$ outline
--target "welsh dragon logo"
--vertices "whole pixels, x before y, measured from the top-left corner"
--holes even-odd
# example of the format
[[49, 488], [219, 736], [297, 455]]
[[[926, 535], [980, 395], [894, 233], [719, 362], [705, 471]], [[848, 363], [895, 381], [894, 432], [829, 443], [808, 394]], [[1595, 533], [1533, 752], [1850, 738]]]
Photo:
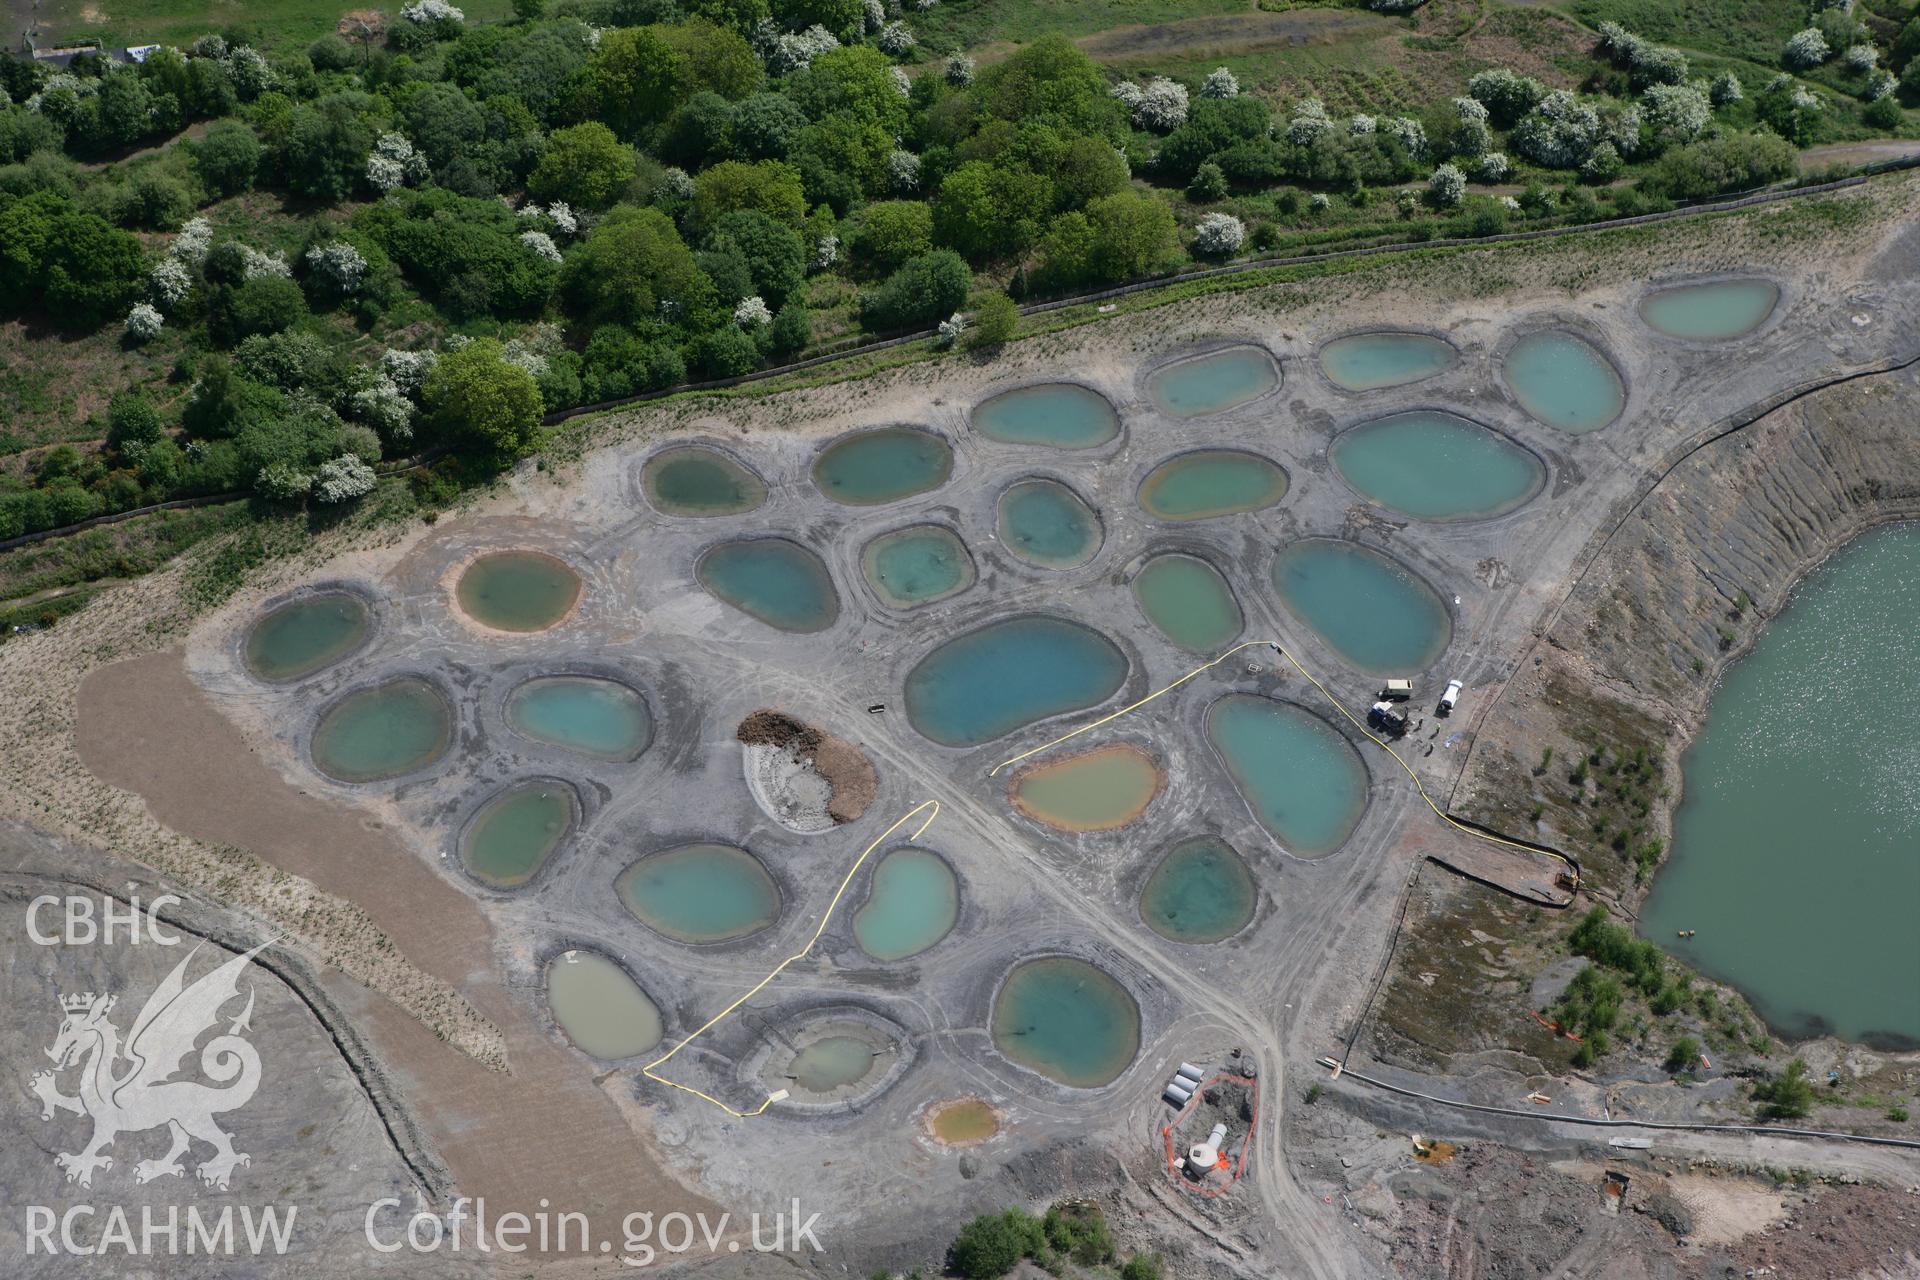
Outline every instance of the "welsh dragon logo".
[[[135, 1166], [136, 1183], [185, 1174], [181, 1161], [195, 1140], [212, 1146], [216, 1153], [197, 1164], [196, 1175], [209, 1187], [226, 1190], [234, 1167], [250, 1163], [250, 1157], [234, 1150], [231, 1138], [214, 1120], [215, 1115], [239, 1109], [252, 1098], [262, 1077], [258, 1052], [245, 1038], [255, 999], [250, 987], [241, 1013], [199, 1050], [199, 1071], [214, 1084], [174, 1078], [204, 1032], [218, 1027], [222, 1007], [239, 996], [239, 977], [265, 943], [233, 958], [188, 986], [183, 977], [198, 946], [158, 985], [133, 1022], [123, 1049], [119, 1030], [109, 1018], [118, 997], [88, 993], [60, 997], [64, 1020], [47, 1055], [57, 1066], [34, 1075], [30, 1088], [41, 1099], [43, 1121], [62, 1111], [92, 1118], [93, 1137], [81, 1151], [55, 1156], [68, 1181], [91, 1187], [94, 1171], [113, 1168], [109, 1150], [119, 1135], [166, 1126], [172, 1145], [161, 1158], [140, 1160]], [[57, 1077], [73, 1067], [79, 1071], [77, 1094], [61, 1093]]]

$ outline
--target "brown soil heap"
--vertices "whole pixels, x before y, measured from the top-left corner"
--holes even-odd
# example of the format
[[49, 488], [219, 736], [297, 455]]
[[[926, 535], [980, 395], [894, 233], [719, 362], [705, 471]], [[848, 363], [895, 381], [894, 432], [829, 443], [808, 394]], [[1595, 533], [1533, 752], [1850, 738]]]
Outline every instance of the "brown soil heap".
[[736, 729], [736, 739], [744, 744], [776, 747], [790, 752], [795, 758], [806, 761], [829, 784], [832, 798], [827, 811], [836, 823], [845, 824], [858, 820], [872, 803], [877, 787], [877, 776], [872, 765], [857, 746], [778, 711], [763, 708], [748, 715]]

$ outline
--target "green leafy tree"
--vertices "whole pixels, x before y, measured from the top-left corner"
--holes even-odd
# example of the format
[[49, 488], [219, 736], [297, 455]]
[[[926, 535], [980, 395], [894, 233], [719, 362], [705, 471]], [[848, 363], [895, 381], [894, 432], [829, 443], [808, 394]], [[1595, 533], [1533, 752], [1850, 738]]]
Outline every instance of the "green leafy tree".
[[109, 448], [125, 456], [137, 457], [164, 435], [159, 413], [145, 394], [137, 390], [116, 394], [110, 403], [105, 441]]
[[677, 102], [683, 103], [698, 91], [710, 91], [734, 102], [755, 92], [764, 82], [764, 66], [750, 44], [736, 31], [697, 17], [662, 28], [664, 41], [678, 54]]
[[1125, 134], [1125, 107], [1110, 95], [1106, 73], [1082, 50], [1063, 34], [1048, 33], [1019, 48], [1014, 54], [980, 73], [968, 96], [973, 109], [983, 115], [1016, 122], [1052, 123], [1076, 133], [1094, 134], [1117, 139]]
[[971, 351], [983, 351], [996, 349], [1012, 337], [1018, 326], [1019, 314], [1017, 306], [1007, 294], [996, 291], [984, 295], [975, 302], [971, 324], [961, 338], [962, 348]]
[[276, 161], [288, 187], [299, 195], [326, 202], [339, 202], [352, 192], [363, 175], [373, 138], [350, 102], [338, 95], [313, 104], [296, 107], [288, 118]]
[[831, 115], [843, 113], [894, 132], [904, 125], [909, 107], [900, 94], [888, 58], [870, 46], [858, 45], [829, 50], [815, 58], [809, 66], [789, 76], [786, 91], [811, 120], [821, 120]]
[[617, 207], [595, 227], [581, 248], [570, 255], [563, 284], [569, 295], [592, 317], [634, 325], [658, 322], [664, 317], [690, 322], [714, 307], [713, 284], [700, 270], [670, 218], [655, 208]]
[[912, 259], [861, 300], [861, 320], [868, 328], [881, 331], [930, 327], [962, 308], [971, 290], [972, 276], [964, 260], [951, 250], [937, 249]]
[[506, 465], [529, 452], [537, 439], [544, 405], [533, 377], [524, 369], [506, 360], [500, 343], [492, 339], [478, 339], [456, 350], [442, 353], [424, 387], [423, 397], [431, 423], [442, 441], [463, 453], [469, 451], [491, 465]]
[[691, 345], [690, 351], [694, 367], [703, 378], [712, 379], [735, 377], [752, 371], [760, 364], [760, 353], [753, 339], [736, 326], [727, 325], [699, 335]]
[[863, 28], [865, 15], [863, 0], [770, 0], [772, 16], [785, 28], [799, 30], [818, 24], [843, 41], [859, 37]]
[[1783, 179], [1795, 172], [1797, 149], [1785, 139], [1770, 133], [1727, 134], [1667, 150], [1653, 165], [1643, 183], [1652, 192], [1673, 199], [1694, 199], [1747, 189]]
[[213, 122], [200, 139], [187, 142], [186, 146], [198, 176], [209, 193], [216, 196], [233, 196], [252, 189], [264, 149], [253, 129], [241, 121], [228, 119]]
[[1694, 1036], [1682, 1036], [1674, 1042], [1665, 1061], [1665, 1067], [1671, 1073], [1679, 1073], [1693, 1069], [1701, 1055], [1701, 1045]]
[[725, 214], [716, 221], [708, 237], [708, 247], [730, 247], [745, 261], [751, 277], [752, 289], [772, 307], [778, 307], [799, 288], [804, 279], [807, 254], [800, 238], [795, 232], [754, 209], [741, 209]]
[[967, 1223], [950, 1246], [947, 1261], [950, 1269], [965, 1280], [993, 1280], [1010, 1272], [1024, 1257], [1036, 1256], [1046, 1248], [1046, 1238], [1040, 1221], [1017, 1207], [996, 1215], [983, 1215]]
[[606, 122], [621, 138], [637, 139], [668, 116], [681, 100], [681, 84], [686, 73], [684, 56], [666, 39], [664, 29], [658, 26], [620, 27], [603, 33], [581, 74], [579, 111], [582, 116]]
[[1178, 230], [1171, 210], [1161, 198], [1144, 192], [1128, 191], [1090, 201], [1085, 213], [1095, 235], [1092, 263], [1099, 279], [1115, 281], [1147, 274], [1171, 264], [1179, 255]]
[[140, 241], [94, 214], [79, 211], [65, 196], [53, 191], [41, 191], [10, 202], [0, 196], [0, 306], [10, 310], [42, 312], [64, 327], [87, 330], [123, 313], [136, 294], [145, 267]]
[[743, 209], [754, 209], [780, 224], [797, 229], [805, 224], [807, 205], [799, 174], [789, 165], [778, 161], [746, 162], [728, 161], [711, 167], [695, 177], [693, 199], [687, 213], [688, 226], [701, 236], [727, 213]]
[[783, 158], [787, 155], [797, 134], [808, 122], [805, 112], [786, 95], [772, 92], [761, 92], [748, 97], [736, 106], [733, 113], [731, 143], [739, 158], [750, 160]]
[[788, 301], [776, 314], [769, 329], [769, 347], [774, 354], [783, 359], [790, 359], [805, 349], [813, 339], [811, 317], [805, 306], [796, 299]]
[[868, 205], [860, 211], [850, 247], [852, 263], [857, 270], [874, 275], [885, 275], [932, 247], [933, 213], [926, 203], [918, 201], [880, 201]]
[[577, 208], [596, 210], [606, 208], [627, 188], [635, 173], [635, 152], [602, 123], [594, 121], [556, 130], [549, 134], [540, 152], [540, 158], [527, 181], [529, 194], [541, 201], [561, 200]]
[[934, 225], [937, 242], [979, 262], [1023, 252], [1037, 240], [1043, 215], [1052, 202], [1051, 184], [1046, 177], [1029, 172], [1002, 168], [974, 160], [957, 167], [942, 184], [934, 205]]
[[1780, 1075], [1755, 1084], [1752, 1091], [1754, 1099], [1761, 1104], [1761, 1113], [1764, 1118], [1783, 1119], [1803, 1118], [1809, 1114], [1814, 1100], [1814, 1086], [1808, 1078], [1806, 1065], [1802, 1059], [1795, 1057]]
[[655, 148], [660, 157], [689, 170], [697, 169], [711, 162], [727, 158], [730, 151], [735, 107], [717, 93], [702, 91], [695, 94], [677, 109], [662, 129]]

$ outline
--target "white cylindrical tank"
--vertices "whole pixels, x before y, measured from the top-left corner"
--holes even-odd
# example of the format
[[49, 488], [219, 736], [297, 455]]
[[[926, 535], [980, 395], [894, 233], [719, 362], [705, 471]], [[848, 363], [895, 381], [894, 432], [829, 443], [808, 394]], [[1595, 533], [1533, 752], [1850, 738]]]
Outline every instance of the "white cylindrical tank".
[[1163, 1093], [1163, 1099], [1176, 1107], [1185, 1106], [1192, 1096], [1190, 1090], [1184, 1090], [1170, 1085]]
[[1200, 1068], [1191, 1063], [1183, 1062], [1178, 1067], [1176, 1074], [1180, 1077], [1196, 1082], [1200, 1081], [1204, 1074]]

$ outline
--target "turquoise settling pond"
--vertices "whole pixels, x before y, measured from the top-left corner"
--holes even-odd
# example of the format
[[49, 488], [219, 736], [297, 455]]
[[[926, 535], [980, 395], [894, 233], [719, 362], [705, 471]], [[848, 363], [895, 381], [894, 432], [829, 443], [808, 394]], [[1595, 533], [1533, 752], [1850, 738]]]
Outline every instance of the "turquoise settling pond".
[[862, 555], [862, 572], [886, 604], [896, 609], [908, 609], [949, 597], [970, 587], [976, 579], [976, 568], [964, 545], [952, 531], [937, 525], [918, 525], [880, 535], [867, 544]]
[[1453, 366], [1458, 360], [1458, 352], [1451, 344], [1432, 336], [1411, 332], [1378, 332], [1353, 335], [1333, 340], [1322, 347], [1319, 357], [1324, 373], [1337, 385], [1348, 390], [1364, 391], [1402, 385], [1434, 376]]
[[1453, 415], [1434, 411], [1414, 411], [1375, 420], [1346, 431], [1332, 444], [1331, 459], [1343, 479], [1356, 491], [1390, 509], [1418, 519], [1439, 520], [1489, 519], [1524, 505], [1545, 484], [1546, 468], [1535, 455], [1488, 428]]
[[516, 632], [538, 632], [558, 624], [573, 610], [583, 588], [579, 576], [560, 559], [536, 552], [504, 552], [480, 556], [462, 572], [455, 590], [460, 607], [473, 619], [496, 630]]
[[827, 568], [817, 554], [783, 538], [758, 538], [722, 544], [703, 554], [695, 570], [700, 584], [722, 601], [777, 629], [799, 633], [819, 632], [832, 625], [839, 615], [839, 601]]
[[1208, 733], [1240, 793], [1258, 819], [1288, 851], [1307, 859], [1332, 852], [1348, 838], [1365, 809], [1369, 774], [1351, 745], [1322, 719], [1295, 706], [1251, 694], [1231, 694], [1214, 703], [1208, 714]]
[[487, 802], [475, 817], [462, 842], [462, 860], [471, 874], [490, 886], [512, 889], [531, 880], [577, 823], [577, 804], [571, 788], [552, 780], [533, 780], [507, 789]]
[[1920, 1047], [1920, 961], [1914, 921], [1920, 910], [1920, 742], [1909, 713], [1920, 700], [1920, 648], [1913, 622], [1920, 614], [1920, 525], [1905, 524], [1863, 535], [1810, 577], [1715, 691], [1703, 731], [1683, 758], [1684, 795], [1675, 819], [1672, 857], [1657, 876], [1640, 924], [1646, 936], [1708, 974], [1738, 986], [1772, 1026], [1795, 1038], [1829, 1031], [1885, 1049]]
[[1254, 347], [1237, 346], [1176, 362], [1152, 374], [1147, 387], [1154, 401], [1170, 416], [1185, 418], [1219, 413], [1251, 401], [1274, 389], [1281, 382], [1276, 364], [1267, 353]]
[[1067, 486], [1048, 479], [1034, 478], [1015, 483], [1002, 493], [996, 504], [996, 532], [1002, 544], [1019, 559], [1043, 568], [1065, 570], [1086, 563], [1097, 553], [1103, 541], [1103, 529], [1097, 514]]
[[1092, 706], [1111, 696], [1123, 684], [1128, 668], [1127, 658], [1110, 640], [1090, 628], [1052, 616], [1026, 615], [991, 623], [943, 643], [920, 661], [908, 675], [905, 685], [906, 712], [912, 726], [928, 739], [945, 746], [971, 747], [993, 740], [1040, 719]]
[[1424, 670], [1440, 657], [1451, 639], [1451, 619], [1437, 594], [1414, 574], [1386, 556], [1346, 542], [1312, 539], [1289, 544], [1275, 559], [1270, 579], [1285, 608], [1346, 661], [1369, 674], [1410, 676]]
[[954, 454], [945, 440], [931, 432], [905, 427], [892, 427], [854, 433], [831, 443], [820, 455], [812, 467], [813, 483], [830, 499], [847, 505], [875, 505], [895, 501], [934, 489], [945, 483], [952, 471]]
[[827, 1036], [806, 1045], [792, 1059], [787, 1070], [792, 1079], [802, 1088], [814, 1093], [828, 1093], [860, 1081], [873, 1072], [876, 1065], [876, 1052], [873, 1043], [856, 1036]]
[[1063, 1085], [1082, 1088], [1102, 1087], [1120, 1076], [1135, 1057], [1140, 1045], [1140, 1011], [1130, 994], [1112, 977], [1084, 961], [1062, 957], [1049, 957], [1026, 962], [1013, 970], [997, 992], [992, 1009], [991, 1032], [994, 1044], [1009, 1059]]
[[1098, 393], [1077, 384], [1055, 383], [1019, 388], [993, 396], [975, 407], [970, 418], [974, 429], [989, 438], [1004, 443], [1037, 445], [1070, 450], [1096, 447], [1118, 437], [1119, 417], [1109, 402]]
[[1542, 423], [1574, 435], [1602, 429], [1617, 419], [1625, 406], [1626, 390], [1611, 362], [1587, 341], [1562, 331], [1550, 330], [1529, 335], [1513, 345], [1502, 361], [1502, 375], [1525, 411]]
[[1144, 615], [1175, 645], [1200, 654], [1220, 650], [1239, 635], [1244, 625], [1243, 615], [1227, 582], [1211, 564], [1194, 556], [1172, 553], [1151, 558], [1136, 576], [1131, 587]]
[[1195, 520], [1262, 509], [1278, 502], [1288, 490], [1288, 476], [1279, 466], [1260, 456], [1238, 450], [1216, 449], [1181, 454], [1156, 466], [1141, 483], [1137, 502], [1150, 516], [1169, 521]]
[[758, 508], [767, 498], [767, 488], [759, 478], [725, 453], [699, 446], [680, 446], [662, 451], [648, 460], [642, 471], [642, 486], [650, 502], [663, 513], [680, 516], [705, 517], [739, 514]]
[[556, 1021], [575, 1046], [598, 1059], [616, 1060], [642, 1053], [656, 1046], [663, 1037], [663, 1024], [658, 1008], [618, 963], [591, 951], [571, 951], [551, 961], [547, 971], [549, 1003]]
[[313, 763], [322, 773], [341, 781], [359, 783], [393, 778], [420, 769], [441, 757], [451, 744], [454, 711], [437, 687], [420, 678], [404, 677], [353, 692], [325, 711], [314, 733], [311, 746]]
[[905, 959], [927, 950], [948, 935], [957, 918], [959, 902], [958, 881], [946, 861], [930, 851], [908, 847], [889, 852], [876, 866], [866, 902], [853, 917], [853, 931], [860, 948], [876, 959], [889, 962]]
[[278, 682], [300, 679], [340, 660], [364, 644], [371, 630], [371, 612], [360, 597], [344, 590], [312, 594], [279, 606], [256, 622], [245, 639], [244, 654], [247, 667], [262, 680]]
[[1765, 322], [1778, 303], [1780, 289], [1770, 281], [1753, 279], [1712, 282], [1661, 289], [1643, 299], [1638, 310], [1649, 326], [1672, 337], [1703, 341], [1722, 341], [1748, 334]]
[[761, 863], [745, 850], [721, 844], [697, 843], [670, 849], [641, 859], [621, 874], [615, 885], [626, 908], [643, 923], [670, 938], [687, 943], [714, 943], [745, 937], [772, 925], [782, 907], [779, 890]]
[[1200, 837], [1182, 842], [1170, 851], [1150, 875], [1139, 898], [1142, 918], [1155, 932], [1175, 942], [1205, 944], [1222, 941], [1243, 929], [1253, 918], [1259, 897], [1256, 883], [1244, 860], [1224, 841], [1214, 837]]
[[652, 720], [645, 699], [635, 690], [613, 679], [579, 676], [555, 676], [531, 679], [514, 689], [506, 701], [505, 718], [513, 730], [539, 742], [598, 759], [620, 762], [636, 759], [652, 741]]

